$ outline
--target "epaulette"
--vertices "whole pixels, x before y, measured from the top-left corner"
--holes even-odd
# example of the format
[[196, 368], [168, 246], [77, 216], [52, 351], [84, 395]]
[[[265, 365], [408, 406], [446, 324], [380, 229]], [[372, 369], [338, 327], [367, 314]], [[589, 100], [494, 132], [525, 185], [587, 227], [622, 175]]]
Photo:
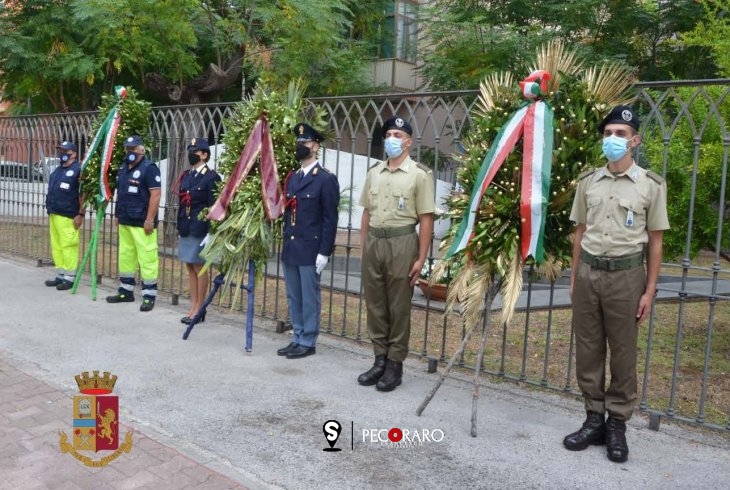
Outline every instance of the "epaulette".
[[648, 171], [647, 171], [646, 175], [659, 184], [663, 184], [664, 182], [664, 177], [663, 179], [660, 175], [650, 170]]
[[582, 180], [596, 172], [596, 168], [592, 168], [587, 170], [586, 170], [579, 174], [578, 179], [579, 181]]
[[429, 167], [421, 163], [417, 162], [416, 163], [417, 167], [418, 167], [422, 170], [427, 173], [427, 174], [432, 173], [432, 169]]

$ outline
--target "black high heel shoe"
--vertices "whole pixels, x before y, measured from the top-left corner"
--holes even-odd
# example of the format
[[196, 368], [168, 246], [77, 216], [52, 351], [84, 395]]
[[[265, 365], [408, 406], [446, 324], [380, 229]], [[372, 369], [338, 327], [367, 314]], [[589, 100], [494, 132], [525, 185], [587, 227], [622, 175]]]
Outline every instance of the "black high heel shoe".
[[[181, 323], [188, 324], [192, 323], [192, 317], [186, 316], [181, 319]], [[203, 323], [205, 320], [207, 312], [207, 310], [202, 313], [199, 319], [196, 323]]]

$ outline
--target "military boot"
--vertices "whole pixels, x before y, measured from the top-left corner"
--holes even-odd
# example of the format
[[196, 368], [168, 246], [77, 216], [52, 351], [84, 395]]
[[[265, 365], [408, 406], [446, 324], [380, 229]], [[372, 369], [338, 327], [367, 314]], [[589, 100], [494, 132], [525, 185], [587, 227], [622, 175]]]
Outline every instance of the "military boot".
[[388, 392], [393, 390], [402, 383], [403, 363], [388, 359], [386, 362], [385, 372], [377, 383], [375, 388], [380, 391]]
[[604, 419], [604, 415], [594, 412], [588, 411], [586, 419], [580, 430], [570, 434], [564, 438], [563, 444], [568, 450], [577, 451], [584, 450], [590, 445], [602, 445], [606, 443], [606, 425]]
[[607, 455], [608, 459], [614, 462], [620, 463], [627, 462], [629, 450], [625, 436], [626, 426], [625, 422], [609, 416], [606, 425], [606, 433]]
[[377, 355], [375, 359], [373, 366], [367, 371], [359, 376], [357, 380], [360, 385], [365, 386], [371, 386], [377, 383], [379, 379], [383, 376], [385, 369], [386, 359], [384, 355]]

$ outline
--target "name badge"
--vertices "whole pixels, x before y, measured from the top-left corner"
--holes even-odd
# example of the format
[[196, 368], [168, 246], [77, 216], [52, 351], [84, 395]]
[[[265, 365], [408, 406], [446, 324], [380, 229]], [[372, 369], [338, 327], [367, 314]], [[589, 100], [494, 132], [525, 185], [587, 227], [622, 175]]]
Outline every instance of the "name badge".
[[138, 194], [138, 187], [136, 186], [129, 186], [128, 189], [128, 194]]
[[634, 223], [634, 215], [633, 210], [629, 209], [627, 213], [626, 224], [627, 227], [632, 227]]
[[63, 189], [67, 190], [70, 189], [70, 184], [66, 182], [62, 182], [61, 184], [60, 182], [60, 188]]

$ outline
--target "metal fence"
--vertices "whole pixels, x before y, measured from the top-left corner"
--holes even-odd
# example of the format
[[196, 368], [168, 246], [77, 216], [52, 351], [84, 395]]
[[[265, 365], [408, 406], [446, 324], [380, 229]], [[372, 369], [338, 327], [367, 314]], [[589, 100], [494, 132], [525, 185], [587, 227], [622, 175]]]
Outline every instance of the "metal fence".
[[[730, 432], [730, 313], [724, 303], [730, 293], [729, 267], [723, 249], [728, 247], [726, 224], [726, 186], [730, 135], [727, 120], [730, 115], [728, 80], [639, 84], [636, 108], [642, 116], [643, 145], [637, 160], [642, 164], [651, 164], [668, 179], [670, 204], [681, 201], [683, 214], [670, 222], [682, 243], [676, 257], [666, 257], [652, 316], [640, 333], [640, 409], [649, 413], [653, 424], [661, 416]], [[395, 114], [410, 120], [414, 129], [412, 157], [432, 167], [443, 192], [448, 192], [457, 165], [449, 155], [460, 150], [477, 92], [444, 92], [312, 99], [307, 102], [327, 109], [332, 133], [323, 156], [325, 165], [337, 174], [350, 204], [340, 220], [334, 260], [323, 276], [323, 330], [330, 334], [366, 342], [365, 311], [360, 287], [358, 185], [365, 169], [384, 154], [379, 133], [381, 122]], [[95, 113], [0, 117], [0, 251], [31, 258], [43, 266], [51, 263], [44, 203], [48, 171], [53, 164], [54, 147], [60, 140], [74, 140], [84, 150]], [[577, 395], [566, 275], [552, 283], [536, 280], [526, 270], [524, 292], [511, 325], [490, 325], [490, 339], [481, 369], [494, 377]], [[233, 104], [155, 107], [146, 140], [151, 158], [160, 163], [164, 183], [160, 231], [160, 290], [169, 293], [174, 300], [187, 294], [185, 272], [175, 256], [177, 201], [166, 198], [178, 175], [187, 165], [184, 158], [185, 143], [193, 137], [206, 135], [211, 143], [220, 143]], [[457, 314], [445, 315], [443, 304], [416, 291], [413, 303], [411, 353], [434, 362], [446, 361], [463, 337], [465, 327]], [[277, 244], [256, 291], [255, 308], [259, 316], [286, 322], [286, 302]], [[116, 231], [107, 218], [99, 237], [98, 274], [103, 277], [116, 278]], [[459, 360], [462, 368], [475, 369], [477, 338]], [[83, 228], [82, 249], [89, 243], [90, 228]], [[212, 157], [213, 162], [224, 148], [215, 145]], [[245, 295], [239, 295], [238, 308], [246, 308]], [[431, 252], [438, 256], [438, 232]], [[221, 298], [221, 305], [231, 305], [233, 297]]]

